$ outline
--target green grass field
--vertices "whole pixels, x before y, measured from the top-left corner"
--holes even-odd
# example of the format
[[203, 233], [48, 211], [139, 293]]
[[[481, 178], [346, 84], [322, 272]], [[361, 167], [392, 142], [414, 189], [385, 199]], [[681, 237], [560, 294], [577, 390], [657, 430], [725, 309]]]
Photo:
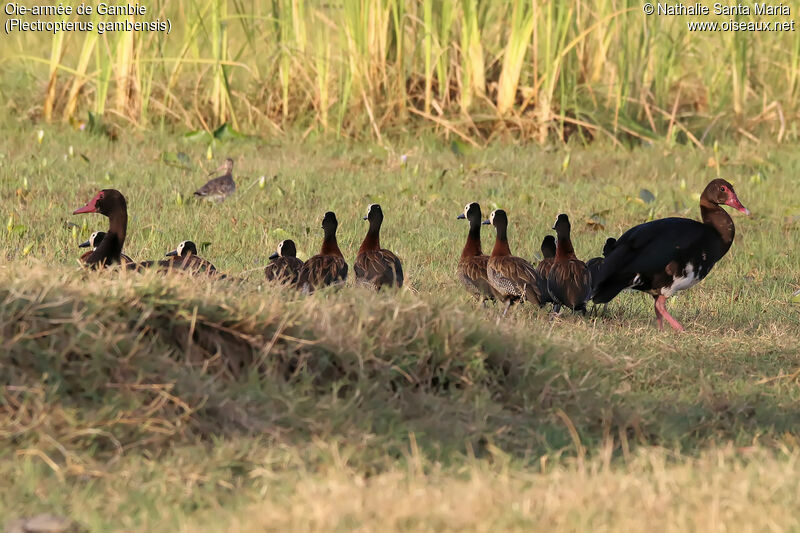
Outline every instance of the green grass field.
[[[266, 141], [243, 139], [208, 146], [161, 134], [125, 133], [118, 141], [65, 127], [43, 127], [19, 123], [0, 126], [0, 213], [8, 223], [0, 241], [0, 380], [3, 384], [0, 417], [0, 515], [4, 520], [48, 511], [70, 517], [91, 531], [532, 530], [797, 530], [798, 464], [800, 306], [791, 297], [799, 287], [800, 157], [794, 145], [723, 144], [715, 151], [663, 143], [627, 152], [598, 141], [589, 147], [492, 146], [464, 154], [438, 139], [395, 141], [392, 148], [315, 139]], [[656, 331], [650, 296], [623, 293], [598, 316], [551, 316], [530, 306], [515, 307], [503, 321], [498, 307], [484, 309], [466, 295], [453, 273], [468, 227], [456, 217], [470, 200], [509, 212], [511, 251], [532, 260], [558, 212], [571, 215], [576, 252], [584, 260], [599, 254], [603, 241], [642, 221], [667, 216], [699, 217], [698, 194], [717, 174], [731, 181], [753, 216], [733, 215], [737, 230], [733, 247], [703, 283], [671, 300], [668, 308], [688, 332]], [[381, 203], [386, 217], [381, 241], [403, 259], [408, 288], [375, 294], [353, 286], [308, 297], [265, 284], [261, 268], [280, 239], [293, 237], [304, 260], [320, 247], [322, 214], [333, 209], [339, 218], [339, 242], [350, 265], [367, 226], [361, 218], [371, 202]], [[71, 215], [101, 188], [117, 188], [128, 198], [129, 225], [125, 251], [135, 259], [157, 259], [185, 238], [208, 244], [200, 253], [238, 281], [215, 282], [175, 276], [81, 271], [77, 244], [108, 223], [101, 215]], [[189, 197], [227, 155], [236, 159], [237, 194], [221, 205], [198, 204]], [[484, 249], [490, 249], [494, 231], [484, 228]]]

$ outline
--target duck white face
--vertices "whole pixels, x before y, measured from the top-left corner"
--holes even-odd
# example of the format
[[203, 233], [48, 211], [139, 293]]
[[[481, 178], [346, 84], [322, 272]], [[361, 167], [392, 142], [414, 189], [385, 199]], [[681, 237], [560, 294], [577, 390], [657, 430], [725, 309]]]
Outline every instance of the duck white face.
[[277, 244], [276, 252], [278, 256], [282, 256], [282, 251], [285, 241], [286, 240], [279, 242], [278, 246]]
[[494, 224], [495, 217], [497, 210], [493, 210], [490, 214], [489, 218], [490, 224]]
[[176, 255], [180, 257], [183, 255], [183, 251], [186, 246], [187, 241], [183, 241], [177, 246], [176, 250], [177, 254]]
[[466, 203], [464, 210], [464, 214], [465, 218], [468, 217], [468, 212], [471, 207], [476, 204], [475, 202], [471, 202], [467, 204]]
[[89, 239], [90, 246], [94, 249], [97, 245], [96, 243], [97, 239], [97, 238], [100, 233], [101, 232], [97, 231], [92, 233]]

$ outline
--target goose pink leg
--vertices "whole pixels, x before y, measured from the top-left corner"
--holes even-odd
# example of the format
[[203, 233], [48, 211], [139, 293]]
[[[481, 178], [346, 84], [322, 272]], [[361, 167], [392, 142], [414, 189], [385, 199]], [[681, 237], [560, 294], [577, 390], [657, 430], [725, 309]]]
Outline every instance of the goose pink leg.
[[654, 297], [654, 307], [656, 315], [657, 322], [657, 326], [659, 330], [659, 331], [663, 330], [663, 324], [662, 315], [659, 309], [658, 301], [658, 297]]
[[659, 325], [661, 325], [661, 317], [667, 320], [668, 323], [677, 331], [681, 332], [685, 331], [683, 327], [675, 318], [670, 315], [666, 309], [666, 297], [663, 295], [658, 295], [655, 302], [655, 309], [657, 314]]

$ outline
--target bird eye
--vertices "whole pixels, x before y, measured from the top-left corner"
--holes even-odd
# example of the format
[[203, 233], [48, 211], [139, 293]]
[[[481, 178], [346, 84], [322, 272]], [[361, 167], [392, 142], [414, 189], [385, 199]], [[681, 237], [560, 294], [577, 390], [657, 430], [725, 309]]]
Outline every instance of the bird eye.
[[725, 186], [720, 186], [720, 191], [722, 192], [726, 192], [726, 190], [727, 190]]

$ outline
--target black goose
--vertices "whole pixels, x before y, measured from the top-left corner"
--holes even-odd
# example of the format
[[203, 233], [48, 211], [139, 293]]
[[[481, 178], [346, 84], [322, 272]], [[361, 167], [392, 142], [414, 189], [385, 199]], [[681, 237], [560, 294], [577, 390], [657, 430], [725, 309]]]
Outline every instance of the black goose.
[[489, 282], [487, 271], [489, 256], [482, 253], [480, 235], [482, 220], [481, 206], [475, 201], [466, 205], [462, 214], [458, 215], [456, 219], [467, 219], [469, 223], [469, 232], [458, 263], [457, 272], [460, 280], [467, 291], [485, 304], [486, 300], [494, 300], [501, 297]]
[[607, 256], [594, 284], [594, 302], [606, 304], [624, 289], [629, 288], [649, 293], [654, 297], [654, 308], [659, 329], [663, 328], [663, 318], [677, 331], [684, 331], [683, 326], [666, 311], [666, 299], [681, 290], [688, 289], [705, 278], [716, 263], [727, 253], [734, 239], [735, 227], [730, 215], [720, 206], [727, 205], [747, 215], [751, 213], [740, 202], [731, 184], [723, 179], [715, 179], [706, 186], [700, 199], [701, 222], [689, 219], [673, 217], [648, 222], [631, 228], [618, 239], [611, 253]]
[[554, 263], [556, 251], [556, 242], [555, 237], [551, 235], [547, 235], [543, 240], [541, 246], [542, 259], [537, 266], [537, 273], [539, 277], [541, 299], [542, 304], [553, 302], [547, 289], [547, 281], [549, 273]]
[[324, 237], [320, 253], [308, 259], [304, 264], [298, 276], [298, 287], [306, 292], [312, 292], [325, 286], [342, 284], [347, 280], [348, 266], [338, 246], [336, 231], [338, 227], [338, 222], [333, 212], [328, 212], [323, 216], [322, 227], [324, 231]]
[[[80, 259], [81, 263], [85, 263], [88, 258], [102, 241], [107, 233], [100, 231], [98, 232], [93, 232], [90, 236], [88, 240], [78, 245], [81, 248], [91, 248], [90, 250], [81, 255]], [[128, 264], [133, 264], [134, 262], [130, 257], [123, 253], [120, 254], [122, 264], [123, 263]]]
[[404, 278], [401, 260], [394, 253], [380, 247], [380, 231], [382, 223], [384, 217], [380, 205], [376, 204], [370, 204], [364, 219], [369, 221], [369, 229], [357, 253], [353, 268], [357, 282], [378, 290], [385, 286], [402, 287]]
[[127, 206], [125, 198], [117, 189], [105, 189], [98, 192], [89, 203], [73, 212], [73, 214], [92, 213], [100, 213], [109, 218], [109, 227], [102, 240], [98, 245], [84, 260], [84, 264], [93, 269], [109, 265], [122, 264], [122, 249], [125, 241], [127, 229]]
[[194, 197], [202, 198], [211, 201], [222, 202], [236, 191], [236, 186], [232, 174], [234, 160], [228, 157], [223, 164], [214, 172], [224, 171], [224, 174], [209, 181], [194, 193]]
[[276, 252], [269, 256], [270, 262], [265, 268], [265, 276], [268, 281], [275, 281], [281, 284], [285, 284], [296, 285], [299, 273], [303, 266], [303, 262], [296, 257], [296, 246], [293, 240], [288, 239], [280, 242], [277, 247]]
[[559, 214], [553, 228], [557, 233], [557, 246], [553, 265], [548, 275], [547, 288], [554, 305], [554, 309], [557, 313], [562, 305], [574, 310], [586, 312], [586, 304], [591, 296], [592, 286], [591, 275], [585, 263], [576, 257], [570, 235], [571, 226], [567, 214]]
[[522, 258], [511, 255], [507, 237], [508, 218], [504, 210], [499, 209], [492, 211], [489, 219], [482, 224], [493, 224], [496, 230], [496, 238], [494, 248], [487, 264], [487, 271], [489, 282], [506, 304], [503, 314], [505, 316], [511, 304], [517, 301], [530, 301], [537, 305], [541, 305], [541, 297], [539, 279], [535, 268], [527, 261]]

